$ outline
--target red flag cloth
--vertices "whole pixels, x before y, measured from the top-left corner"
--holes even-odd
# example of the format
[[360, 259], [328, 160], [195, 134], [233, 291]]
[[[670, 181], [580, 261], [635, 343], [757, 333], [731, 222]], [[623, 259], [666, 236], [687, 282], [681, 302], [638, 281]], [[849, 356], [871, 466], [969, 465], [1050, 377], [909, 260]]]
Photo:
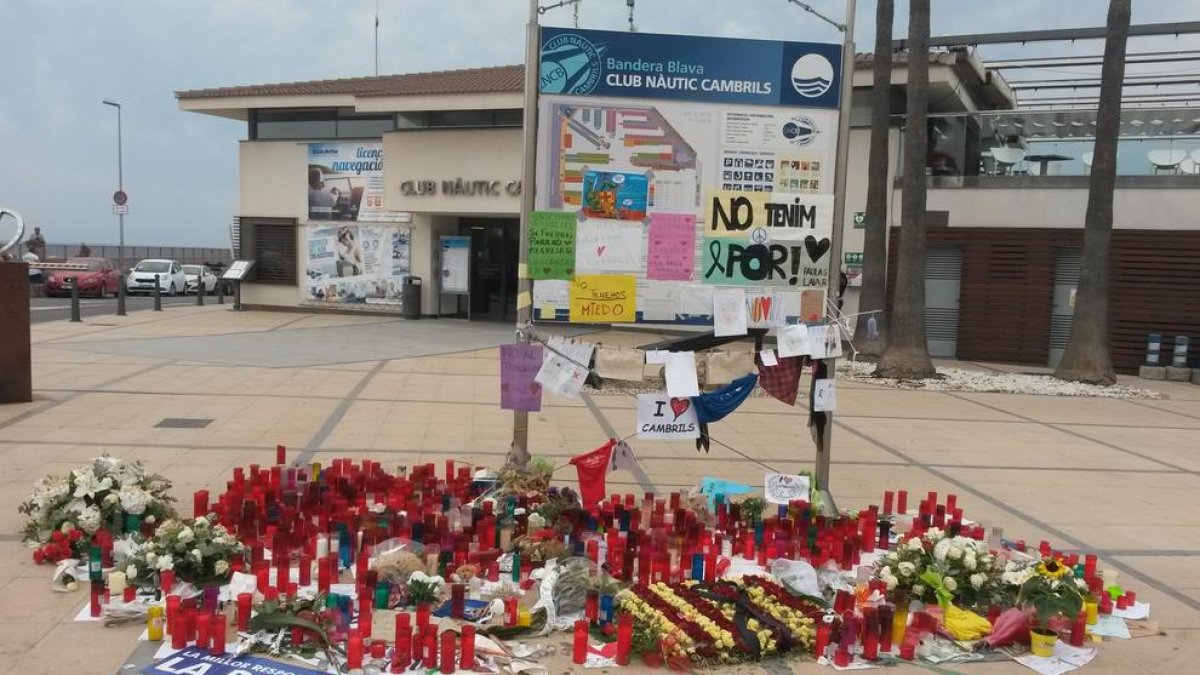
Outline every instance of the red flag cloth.
[[599, 448], [571, 459], [569, 463], [576, 466], [581, 499], [584, 509], [591, 509], [597, 506], [606, 497], [606, 489], [605, 476], [609, 469], [609, 464], [612, 451], [616, 444], [616, 440], [610, 440]]
[[801, 357], [782, 357], [777, 359], [779, 365], [767, 367], [758, 362], [759, 379], [758, 384], [766, 391], [777, 399], [789, 405], [795, 405], [797, 396], [801, 365]]

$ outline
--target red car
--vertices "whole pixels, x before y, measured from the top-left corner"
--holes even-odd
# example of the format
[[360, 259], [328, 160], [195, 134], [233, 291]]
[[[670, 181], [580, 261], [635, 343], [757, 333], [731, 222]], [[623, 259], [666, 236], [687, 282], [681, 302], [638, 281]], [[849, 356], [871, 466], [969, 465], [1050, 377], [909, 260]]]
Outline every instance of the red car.
[[68, 279], [78, 277], [80, 296], [102, 298], [109, 294], [116, 295], [122, 279], [119, 271], [113, 262], [105, 258], [70, 258], [66, 263], [87, 265], [87, 270], [47, 270], [48, 274], [45, 281], [44, 289], [46, 296], [70, 296], [71, 288]]

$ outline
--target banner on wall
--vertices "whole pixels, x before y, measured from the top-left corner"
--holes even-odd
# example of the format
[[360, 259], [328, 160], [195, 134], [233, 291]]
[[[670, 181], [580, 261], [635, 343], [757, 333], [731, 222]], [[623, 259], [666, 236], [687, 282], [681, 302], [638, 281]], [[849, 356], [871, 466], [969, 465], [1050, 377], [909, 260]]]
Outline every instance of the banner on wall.
[[342, 221], [374, 221], [383, 220], [383, 151], [381, 143], [330, 142], [308, 144], [308, 221], [313, 222]]
[[[584, 316], [574, 295], [538, 291], [586, 274], [592, 287], [604, 284], [604, 276], [636, 290], [622, 303], [637, 313], [624, 320], [712, 325], [714, 289], [724, 286], [744, 288], [748, 298], [771, 297], [772, 311], [764, 323], [821, 320], [829, 274], [840, 68], [840, 45], [547, 28], [542, 30], [535, 223], [555, 223], [557, 248], [531, 246], [530, 264], [540, 319], [579, 321]], [[574, 246], [573, 266], [568, 270], [567, 258], [563, 245]]]
[[373, 309], [400, 309], [403, 283], [410, 272], [411, 236], [409, 227], [385, 224], [311, 224], [305, 228], [306, 274], [305, 301], [312, 304], [349, 305], [371, 305]]

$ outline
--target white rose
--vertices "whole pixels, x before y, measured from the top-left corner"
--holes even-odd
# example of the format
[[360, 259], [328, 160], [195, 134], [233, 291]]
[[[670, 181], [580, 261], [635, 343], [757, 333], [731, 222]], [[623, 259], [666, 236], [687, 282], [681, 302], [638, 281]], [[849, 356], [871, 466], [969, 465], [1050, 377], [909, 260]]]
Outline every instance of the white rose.
[[63, 523], [60, 529], [64, 534], [68, 534], [71, 530], [75, 529], [74, 523], [68, 521]]
[[936, 543], [933, 549], [933, 556], [937, 561], [942, 562], [946, 559], [949, 551], [952, 545], [950, 541], [945, 539], [942, 539]]
[[185, 527], [177, 534], [177, 542], [186, 544], [194, 539], [194, 532], [190, 527]]
[[964, 554], [963, 549], [955, 545], [951, 545], [947, 552], [947, 557], [952, 560], [958, 560], [962, 558]]
[[971, 575], [970, 580], [972, 587], [978, 590], [982, 588], [987, 579], [986, 575], [981, 573], [978, 573]]
[[156, 520], [155, 516], [151, 515], [145, 517], [145, 522], [149, 524], [152, 524], [156, 522]]
[[223, 575], [229, 571], [229, 563], [224, 560], [218, 560], [214, 565], [214, 569], [215, 573], [219, 575]]
[[919, 551], [924, 549], [923, 545], [920, 538], [914, 537], [908, 541], [907, 545], [910, 550]]
[[890, 576], [894, 576], [890, 566], [885, 566], [880, 569], [879, 576], [882, 578]]
[[135, 565], [131, 564], [126, 569], [126, 575], [128, 579], [135, 579], [138, 575], [138, 570]]
[[957, 590], [958, 585], [954, 578], [948, 576], [943, 578], [943, 585], [945, 589], [952, 592]]
[[200, 550], [197, 548], [191, 550], [190, 555], [195, 558], [197, 562], [203, 562], [203, 556]]
[[885, 582], [888, 590], [893, 590], [898, 586], [899, 580], [893, 576], [889, 575], [885, 577], [881, 577], [881, 580]]
[[173, 557], [168, 554], [159, 557], [155, 565], [156, 569], [160, 571], [171, 569], [173, 569], [174, 565]]
[[902, 576], [909, 577], [914, 575], [916, 570], [916, 566], [910, 562], [901, 562], [898, 566], [899, 571]]
[[897, 553], [893, 551], [888, 553], [886, 557], [889, 562], [896, 562], [899, 557]]
[[104, 503], [110, 506], [119, 503], [120, 499], [119, 495], [115, 493], [110, 492], [105, 498]]
[[147, 563], [152, 564], [155, 562], [158, 556], [154, 551], [148, 551], [145, 557]]
[[194, 522], [194, 525], [198, 527], [203, 527], [209, 525], [208, 520], [204, 517], [197, 517]]
[[977, 561], [973, 553], [969, 552], [964, 556], [963, 562], [963, 566], [968, 570], [974, 571], [977, 567]]
[[931, 542], [935, 542], [944, 538], [945, 534], [942, 529], [934, 527], [928, 530], [925, 534], [925, 539]]
[[920, 584], [914, 584], [912, 587], [912, 591], [915, 597], [920, 597], [925, 593], [925, 589], [924, 585]]

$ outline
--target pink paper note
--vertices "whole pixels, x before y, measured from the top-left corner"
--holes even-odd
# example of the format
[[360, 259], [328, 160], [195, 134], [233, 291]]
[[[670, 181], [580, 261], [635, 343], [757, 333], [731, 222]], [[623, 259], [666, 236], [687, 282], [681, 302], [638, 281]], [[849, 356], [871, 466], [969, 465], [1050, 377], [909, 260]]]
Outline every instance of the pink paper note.
[[690, 214], [651, 213], [650, 218], [647, 255], [647, 278], [653, 280], [688, 281], [693, 278], [695, 254], [695, 216]]
[[501, 408], [509, 410], [522, 410], [530, 412], [538, 412], [541, 408], [542, 388], [534, 379], [543, 362], [543, 349], [542, 345], [516, 343], [501, 345]]

